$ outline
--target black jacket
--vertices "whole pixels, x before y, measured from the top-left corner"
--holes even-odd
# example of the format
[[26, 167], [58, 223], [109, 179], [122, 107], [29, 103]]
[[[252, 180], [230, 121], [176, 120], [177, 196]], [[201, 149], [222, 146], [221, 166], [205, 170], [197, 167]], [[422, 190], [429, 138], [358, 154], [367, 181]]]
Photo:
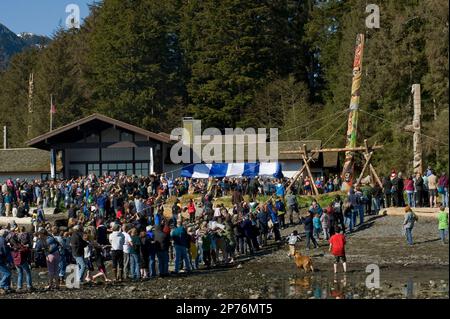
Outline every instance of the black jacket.
[[82, 238], [82, 234], [80, 232], [76, 232], [71, 236], [70, 245], [72, 249], [72, 255], [75, 257], [84, 257], [84, 248], [89, 244]]
[[304, 228], [305, 232], [313, 232], [313, 219], [312, 215], [310, 215], [302, 219], [302, 221], [304, 225]]

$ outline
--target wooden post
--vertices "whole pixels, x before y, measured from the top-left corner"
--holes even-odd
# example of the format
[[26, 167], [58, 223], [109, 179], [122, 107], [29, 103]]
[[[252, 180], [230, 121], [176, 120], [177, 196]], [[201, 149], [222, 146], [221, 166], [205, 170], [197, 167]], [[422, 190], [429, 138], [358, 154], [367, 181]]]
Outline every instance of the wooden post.
[[304, 162], [304, 165], [307, 171], [309, 177], [311, 181], [312, 187], [316, 196], [320, 195], [319, 194], [312, 174], [310, 169], [309, 164], [305, 155], [306, 154], [307, 154], [306, 144], [303, 144], [303, 154], [301, 154], [302, 158]]
[[370, 154], [364, 154], [365, 159], [365, 163], [361, 172], [356, 182], [355, 186], [358, 186], [360, 183], [363, 177], [363, 175], [370, 162], [370, 160], [372, 156], [373, 152], [368, 153]]
[[[293, 185], [294, 185], [296, 181], [304, 171], [306, 167], [304, 164], [299, 171], [295, 174], [293, 179], [289, 185], [286, 189], [286, 194], [290, 189]], [[311, 156], [308, 157], [307, 162], [308, 164], [311, 160], [312, 162], [312, 153]], [[303, 151], [302, 152], [300, 148], [300, 152], [297, 152], [301, 154]]]
[[421, 89], [420, 84], [414, 84], [412, 87], [413, 98], [414, 102], [414, 111], [412, 127], [414, 133], [413, 136], [413, 148], [414, 156], [413, 161], [414, 173], [422, 174], [423, 172], [422, 156], [421, 133]]
[[372, 165], [373, 164], [369, 164], [369, 167], [371, 172], [374, 176], [375, 180], [379, 185], [381, 189], [383, 189], [383, 185], [378, 175], [377, 174], [377, 173]]

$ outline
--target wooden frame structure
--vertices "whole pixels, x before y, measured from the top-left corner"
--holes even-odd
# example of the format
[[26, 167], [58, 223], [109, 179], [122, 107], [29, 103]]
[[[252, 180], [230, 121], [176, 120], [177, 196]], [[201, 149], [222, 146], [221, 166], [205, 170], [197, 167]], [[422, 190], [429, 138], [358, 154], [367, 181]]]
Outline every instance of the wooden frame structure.
[[311, 150], [309, 154], [305, 144], [301, 147], [299, 151], [283, 151], [280, 153], [287, 154], [299, 154], [303, 162], [303, 166], [301, 168], [294, 176], [290, 184], [285, 191], [287, 191], [292, 187], [300, 175], [306, 170], [309, 177], [311, 179], [313, 192], [314, 192], [315, 196], [319, 195], [318, 190], [316, 186], [309, 166], [309, 162], [313, 160], [312, 157], [315, 153], [336, 152], [363, 152], [363, 154], [365, 161], [363, 168], [357, 180], [356, 181], [355, 186], [359, 185], [367, 168], [369, 168], [370, 173], [374, 178], [376, 183], [383, 189], [383, 185], [374, 167], [370, 162], [371, 161], [374, 150], [383, 148], [383, 145], [377, 145], [369, 146], [366, 138], [363, 146], [351, 148], [331, 148]]

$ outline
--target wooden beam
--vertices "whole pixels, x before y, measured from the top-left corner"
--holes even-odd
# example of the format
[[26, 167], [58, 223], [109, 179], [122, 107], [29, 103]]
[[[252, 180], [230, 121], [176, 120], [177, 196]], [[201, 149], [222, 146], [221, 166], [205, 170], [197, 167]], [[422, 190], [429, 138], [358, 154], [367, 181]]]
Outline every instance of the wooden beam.
[[369, 164], [370, 171], [371, 171], [374, 176], [376, 181], [379, 185], [381, 189], [383, 189], [383, 185], [377, 173], [372, 165], [373, 164]]
[[363, 175], [370, 162], [370, 160], [372, 156], [373, 152], [371, 152], [367, 155], [368, 154], [364, 154], [365, 159], [365, 163], [359, 176], [355, 184], [355, 186], [358, 186], [360, 183], [363, 177]]
[[[366, 151], [366, 147], [364, 146], [360, 146], [362, 147], [348, 148], [329, 148], [312, 150], [311, 152], [314, 153], [336, 152], [358, 151]], [[299, 154], [304, 153], [301, 151], [280, 151], [280, 154]], [[375, 145], [367, 148], [370, 150], [383, 149], [383, 145]]]

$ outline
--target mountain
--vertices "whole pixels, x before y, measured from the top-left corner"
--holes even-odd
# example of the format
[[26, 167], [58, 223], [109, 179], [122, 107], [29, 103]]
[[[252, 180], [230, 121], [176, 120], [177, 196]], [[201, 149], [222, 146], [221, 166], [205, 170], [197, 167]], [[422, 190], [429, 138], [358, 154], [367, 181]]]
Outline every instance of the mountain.
[[45, 46], [50, 42], [50, 38], [43, 36], [35, 35], [31, 33], [24, 33], [16, 34], [0, 23], [0, 69], [6, 67], [9, 60], [13, 55], [20, 52], [29, 47], [36, 46]]

